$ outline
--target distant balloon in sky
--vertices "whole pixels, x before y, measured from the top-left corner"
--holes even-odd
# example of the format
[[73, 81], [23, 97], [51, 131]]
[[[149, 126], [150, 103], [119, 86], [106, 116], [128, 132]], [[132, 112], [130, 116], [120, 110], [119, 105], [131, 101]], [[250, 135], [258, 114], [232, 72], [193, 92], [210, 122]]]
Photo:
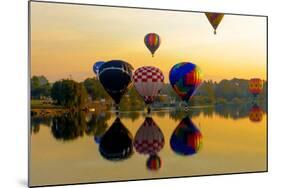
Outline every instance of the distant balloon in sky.
[[110, 61], [105, 63], [100, 66], [99, 71], [99, 79], [104, 88], [107, 92], [112, 98], [115, 102], [117, 104], [119, 104], [122, 96], [124, 95], [131, 84], [132, 82], [132, 73], [133, 67], [128, 63], [124, 61], [120, 60], [112, 60]]
[[205, 16], [206, 14], [208, 20], [212, 26], [214, 30], [214, 34], [216, 34], [216, 30], [222, 19], [223, 19], [224, 15], [223, 13], [205, 13]]
[[184, 63], [179, 63], [173, 66], [171, 70], [170, 69], [169, 77], [170, 83], [174, 90], [182, 100], [186, 101], [188, 103], [189, 100], [192, 96], [202, 81], [202, 74], [200, 68], [196, 65], [192, 63], [188, 62], [182, 62]]
[[144, 42], [146, 46], [150, 51], [152, 55], [153, 58], [155, 51], [159, 48], [161, 41], [160, 36], [158, 34], [154, 33], [148, 33], [144, 38]]
[[124, 126], [119, 118], [116, 118], [114, 122], [111, 127], [107, 130], [100, 140], [99, 149], [100, 153], [105, 159], [110, 160], [117, 161], [126, 159], [130, 157], [133, 153], [133, 137], [129, 130]]
[[200, 131], [196, 127], [187, 115], [180, 123], [176, 129], [174, 131], [170, 139], [170, 145], [172, 150], [176, 153], [182, 155], [191, 155], [195, 154], [201, 149], [202, 145], [202, 135]]
[[250, 78], [249, 85], [249, 90], [251, 94], [255, 97], [256, 97], [262, 92], [263, 86], [263, 81], [261, 79], [257, 78], [252, 78], [251, 80]]
[[258, 122], [262, 121], [263, 116], [263, 112], [262, 108], [261, 108], [256, 104], [254, 104], [250, 110], [249, 115], [249, 119], [253, 122]]
[[145, 103], [149, 104], [153, 103], [155, 98], [159, 93], [163, 85], [164, 80], [164, 76], [161, 70], [155, 67], [151, 66], [146, 66], [138, 68], [133, 74], [134, 85], [137, 91], [143, 98]]
[[98, 76], [99, 72], [99, 70], [101, 66], [102, 65], [106, 62], [103, 61], [97, 61], [93, 66], [93, 70], [96, 75]]

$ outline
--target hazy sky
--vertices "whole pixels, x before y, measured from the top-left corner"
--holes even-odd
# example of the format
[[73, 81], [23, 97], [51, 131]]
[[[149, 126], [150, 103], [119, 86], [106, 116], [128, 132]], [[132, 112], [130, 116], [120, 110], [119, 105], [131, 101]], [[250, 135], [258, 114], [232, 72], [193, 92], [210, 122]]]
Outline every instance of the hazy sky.
[[[241, 78], [249, 79], [255, 76], [266, 80], [266, 17], [260, 17], [229, 15], [225, 15], [217, 31], [217, 35], [213, 35], [213, 30], [206, 17], [203, 13], [196, 13], [119, 8], [43, 3], [31, 2], [31, 75], [44, 75], [52, 82], [59, 79], [71, 77], [77, 81], [81, 81], [88, 77], [93, 77], [92, 66], [96, 61], [105, 60], [120, 59], [129, 62], [135, 69], [141, 66], [150, 65], [158, 67], [164, 72], [165, 82], [168, 82], [168, 74], [171, 67], [175, 64], [181, 62], [192, 62], [201, 67], [205, 81], [209, 79], [218, 81], [222, 79]], [[145, 46], [143, 39], [146, 34], [154, 31], [159, 34], [162, 42], [153, 59], [149, 51]]]

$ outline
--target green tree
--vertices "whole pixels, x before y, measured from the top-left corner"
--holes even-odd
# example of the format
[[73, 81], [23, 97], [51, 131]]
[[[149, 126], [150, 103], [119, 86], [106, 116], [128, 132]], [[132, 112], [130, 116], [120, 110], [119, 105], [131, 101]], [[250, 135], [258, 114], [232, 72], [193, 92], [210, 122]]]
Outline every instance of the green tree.
[[31, 98], [34, 99], [38, 99], [42, 96], [50, 96], [51, 87], [46, 77], [42, 76], [33, 76], [31, 79]]
[[56, 100], [57, 104], [60, 105], [70, 108], [71, 107], [76, 107], [74, 108], [80, 107], [84, 107], [87, 101], [88, 97], [86, 90], [83, 84], [82, 83], [78, 83], [72, 80], [66, 79], [62, 80], [61, 80], [54, 83], [52, 88], [51, 91], [51, 95], [54, 100]]
[[83, 83], [86, 89], [89, 96], [90, 96], [92, 100], [97, 100], [103, 98], [107, 98], [108, 100], [109, 96], [108, 95], [99, 81], [95, 78], [87, 78]]

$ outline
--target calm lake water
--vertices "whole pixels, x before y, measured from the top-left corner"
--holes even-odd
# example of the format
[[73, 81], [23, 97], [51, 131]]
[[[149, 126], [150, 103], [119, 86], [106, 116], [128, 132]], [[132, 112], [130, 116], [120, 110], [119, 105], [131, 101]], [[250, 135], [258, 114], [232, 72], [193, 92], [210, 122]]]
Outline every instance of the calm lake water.
[[267, 163], [267, 116], [265, 110], [258, 106], [236, 105], [234, 106], [224, 106], [193, 108], [188, 112], [177, 112], [168, 110], [154, 111], [148, 117], [146, 112], [121, 112], [118, 120], [114, 113], [107, 112], [97, 113], [83, 113], [69, 114], [53, 117], [32, 116], [31, 121], [31, 159], [30, 163], [31, 185], [39, 185], [94, 182], [171, 177], [244, 172], [265, 171]]

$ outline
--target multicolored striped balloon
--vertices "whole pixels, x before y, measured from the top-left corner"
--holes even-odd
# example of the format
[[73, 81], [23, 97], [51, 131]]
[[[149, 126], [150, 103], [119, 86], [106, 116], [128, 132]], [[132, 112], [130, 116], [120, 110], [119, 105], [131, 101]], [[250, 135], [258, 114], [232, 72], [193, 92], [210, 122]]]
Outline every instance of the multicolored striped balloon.
[[249, 85], [249, 90], [252, 95], [253, 93], [254, 98], [255, 97], [262, 92], [263, 86], [263, 81], [261, 79], [257, 78], [252, 78], [251, 80], [250, 78]]
[[261, 108], [256, 104], [254, 104], [250, 110], [249, 115], [249, 119], [253, 122], [258, 122], [262, 121], [263, 116], [263, 112], [262, 108]]
[[170, 145], [173, 151], [178, 154], [183, 155], [192, 155], [196, 153], [201, 149], [202, 145], [202, 135], [200, 131], [196, 127], [187, 115], [180, 123], [176, 129], [174, 131], [170, 139]]
[[174, 65], [170, 71], [169, 75], [170, 83], [176, 93], [180, 96], [182, 100], [188, 102], [190, 98], [191, 98], [195, 91], [201, 83], [202, 81], [202, 74], [200, 68], [196, 65], [192, 63], [188, 62], [183, 62], [175, 65]]
[[208, 17], [207, 18], [214, 29], [214, 34], [216, 34], [216, 30], [217, 28], [224, 16], [224, 14], [220, 13], [206, 13], [204, 14]]
[[154, 33], [151, 33], [147, 34], [144, 38], [144, 42], [146, 46], [150, 51], [152, 55], [153, 58], [155, 52], [159, 47], [161, 42], [160, 37], [158, 34]]
[[156, 155], [150, 155], [147, 161], [146, 165], [149, 170], [154, 170], [152, 171], [160, 169], [162, 165], [162, 162], [160, 157]]

